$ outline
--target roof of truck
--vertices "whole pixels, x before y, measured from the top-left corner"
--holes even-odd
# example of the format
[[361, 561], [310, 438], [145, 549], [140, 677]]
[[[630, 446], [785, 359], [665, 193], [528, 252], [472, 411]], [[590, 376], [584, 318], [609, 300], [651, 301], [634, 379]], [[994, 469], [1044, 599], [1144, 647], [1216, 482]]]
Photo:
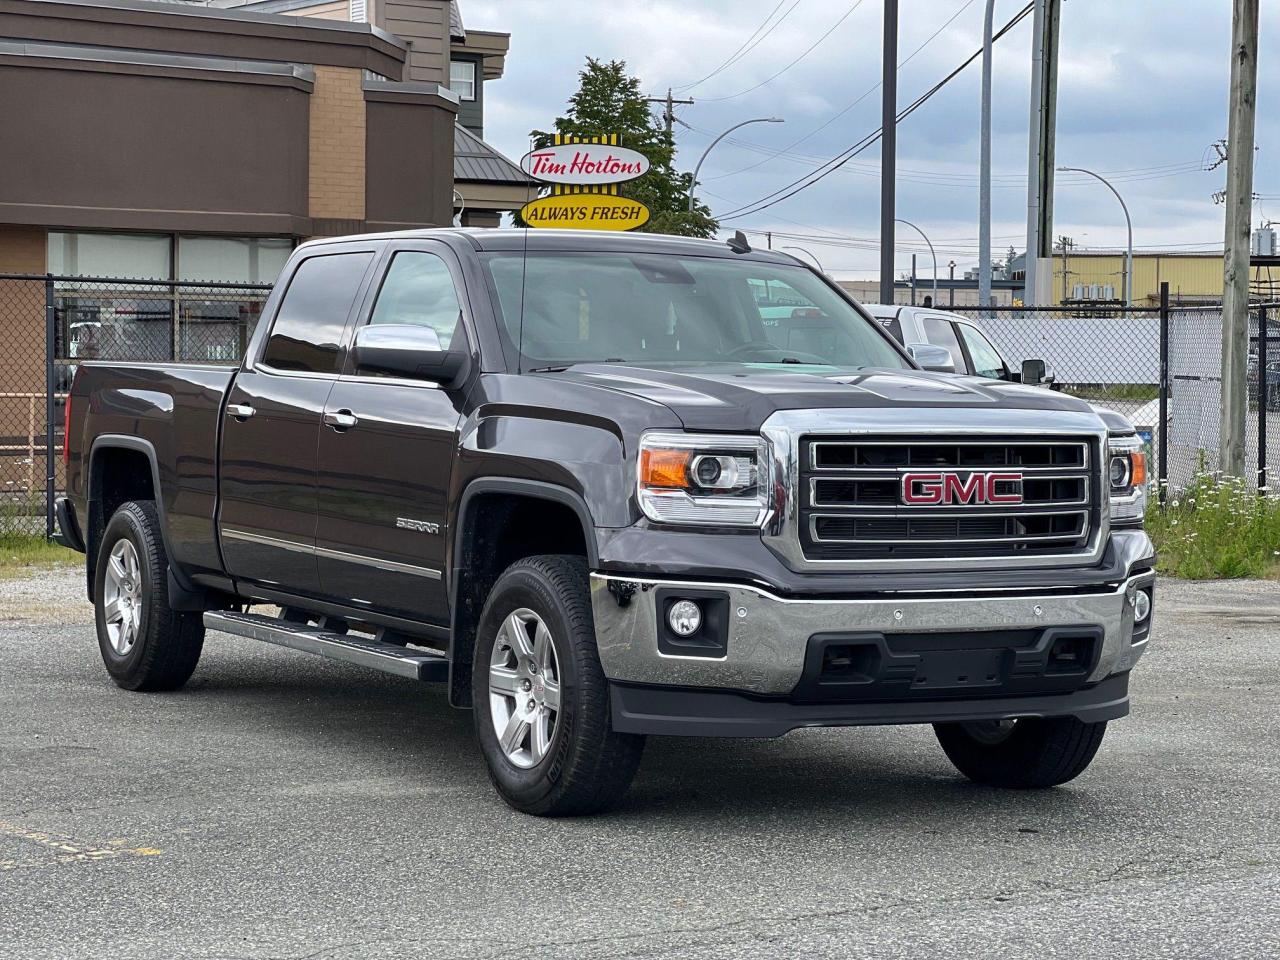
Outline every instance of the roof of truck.
[[582, 230], [503, 228], [472, 228], [450, 227], [324, 238], [308, 241], [305, 245], [372, 240], [384, 241], [414, 239], [433, 239], [468, 243], [475, 251], [511, 251], [624, 252], [648, 251], [690, 256], [744, 257], [784, 264], [806, 266], [804, 262], [784, 252], [755, 248], [745, 253], [737, 253], [723, 240], [708, 240], [647, 233]]

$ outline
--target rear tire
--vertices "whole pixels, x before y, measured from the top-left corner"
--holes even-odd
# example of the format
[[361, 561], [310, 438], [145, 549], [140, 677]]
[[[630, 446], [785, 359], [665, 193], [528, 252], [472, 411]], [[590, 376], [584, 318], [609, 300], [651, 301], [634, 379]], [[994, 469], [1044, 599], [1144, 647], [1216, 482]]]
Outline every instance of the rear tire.
[[95, 618], [100, 651], [108, 673], [120, 688], [138, 691], [163, 691], [181, 688], [195, 669], [202, 650], [204, 630], [201, 614], [173, 611], [168, 604], [168, 562], [156, 507], [152, 501], [129, 501], [120, 506], [110, 520], [103, 535], [95, 571]]
[[1031, 789], [1052, 787], [1073, 780], [1090, 765], [1105, 735], [1106, 722], [1087, 724], [1073, 717], [1054, 718], [1024, 718], [1012, 721], [934, 724], [935, 733], [945, 753], [959, 771], [975, 782], [1004, 788]]
[[516, 810], [539, 816], [585, 815], [606, 810], [621, 800], [638, 767], [644, 744], [643, 736], [619, 734], [611, 729], [608, 684], [599, 662], [589, 596], [587, 566], [580, 557], [545, 555], [518, 561], [501, 575], [488, 596], [478, 627], [472, 682], [476, 731], [491, 779], [500, 796]]

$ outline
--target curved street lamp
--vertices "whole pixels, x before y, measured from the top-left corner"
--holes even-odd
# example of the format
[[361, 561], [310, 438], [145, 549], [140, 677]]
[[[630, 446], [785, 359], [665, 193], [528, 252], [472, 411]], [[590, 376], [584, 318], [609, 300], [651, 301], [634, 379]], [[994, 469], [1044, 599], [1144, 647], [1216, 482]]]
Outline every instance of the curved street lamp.
[[[934, 308], [938, 307], [938, 266], [936, 253], [930, 240], [923, 230], [913, 223], [904, 219], [896, 218], [895, 222], [903, 224], [908, 226], [915, 230], [925, 241], [930, 251], [933, 264], [933, 278], [932, 301]], [[914, 303], [914, 291], [912, 295]]]
[[736, 130], [749, 124], [762, 122], [775, 123], [786, 122], [781, 118], [771, 117], [769, 118], [756, 118], [743, 121], [729, 128], [717, 136], [702, 153], [695, 167], [689, 193], [688, 212], [692, 214], [694, 205], [694, 191], [698, 182], [697, 177], [703, 162], [712, 149], [726, 136]]
[[1120, 203], [1126, 220], [1127, 230], [1127, 247], [1123, 289], [1123, 298], [1126, 306], [1132, 306], [1133, 245], [1133, 233], [1130, 215], [1124, 200], [1112, 184], [1100, 175], [1088, 169], [1062, 166], [1056, 169], [1060, 172], [1079, 172], [1095, 178], [1106, 186], [1113, 194]]
[[819, 272], [825, 274], [825, 271], [821, 263], [813, 253], [805, 248], [794, 245], [787, 245], [778, 248], [782, 250], [796, 250], [806, 254], [810, 258], [812, 259]]

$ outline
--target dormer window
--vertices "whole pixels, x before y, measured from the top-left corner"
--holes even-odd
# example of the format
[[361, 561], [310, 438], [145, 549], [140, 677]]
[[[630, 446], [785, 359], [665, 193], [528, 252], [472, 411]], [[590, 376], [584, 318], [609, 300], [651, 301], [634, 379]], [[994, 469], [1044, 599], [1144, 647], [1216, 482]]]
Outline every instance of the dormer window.
[[457, 94], [461, 100], [472, 101], [476, 99], [476, 64], [472, 61], [451, 60], [449, 86], [451, 90]]

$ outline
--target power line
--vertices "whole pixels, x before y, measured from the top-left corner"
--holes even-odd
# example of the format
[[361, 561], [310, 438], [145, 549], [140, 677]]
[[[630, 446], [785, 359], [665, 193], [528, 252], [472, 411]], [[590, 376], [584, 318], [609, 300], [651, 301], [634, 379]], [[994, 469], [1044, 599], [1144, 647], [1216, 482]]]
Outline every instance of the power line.
[[716, 97], [706, 97], [702, 98], [704, 102], [719, 102], [737, 98], [753, 92], [766, 85], [785, 73], [801, 61], [828, 37], [862, 4], [863, 0], [856, 0], [836, 22], [802, 53], [781, 69], [764, 80], [747, 89], [731, 95]]
[[[760, 199], [719, 217], [721, 221], [759, 212], [796, 194], [818, 182], [879, 140], [883, 129], [878, 129], [852, 145], [814, 171]], [[982, 54], [979, 49], [896, 116], [895, 121], [899, 123], [920, 107]], [[997, 32], [992, 40], [1000, 39], [1031, 12], [1033, 4], [1029, 3]]]
[[[754, 145], [761, 150], [770, 150], [770, 155], [751, 165], [708, 179], [719, 179], [756, 169], [775, 157], [780, 156], [808, 140], [843, 116], [880, 88], [881, 83], [877, 82], [861, 95], [820, 125], [780, 150], [772, 153], [771, 149]], [[922, 43], [898, 64], [899, 69], [908, 63], [935, 39], [949, 27], [952, 22], [976, 0], [966, 0], [963, 4]], [[735, 141], [731, 138], [729, 142], [745, 143], [742, 141]]]
[[784, 21], [787, 17], [799, 4], [800, 0], [795, 0], [779, 19], [770, 26], [762, 35], [760, 31], [766, 27], [778, 9], [782, 7], [786, 0], [780, 0], [765, 19], [742, 45], [721, 64], [710, 73], [701, 79], [688, 84], [678, 85], [674, 88], [682, 92], [686, 92], [717, 75], [735, 63], [757, 46], [774, 29]]

